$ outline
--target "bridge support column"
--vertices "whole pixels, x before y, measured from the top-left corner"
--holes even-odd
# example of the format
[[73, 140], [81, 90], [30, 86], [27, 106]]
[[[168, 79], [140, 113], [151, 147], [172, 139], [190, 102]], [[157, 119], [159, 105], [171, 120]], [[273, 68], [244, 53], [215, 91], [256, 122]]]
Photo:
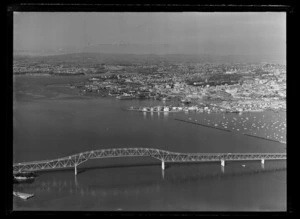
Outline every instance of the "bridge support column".
[[75, 177], [77, 174], [77, 165], [74, 166], [75, 172]]
[[223, 159], [221, 159], [221, 166], [225, 167], [225, 160]]
[[163, 160], [162, 163], [162, 167], [161, 165], [163, 171], [165, 168], [165, 164]]
[[265, 163], [263, 158], [261, 161], [261, 166], [264, 170], [264, 163]]
[[[75, 183], [76, 189], [77, 189], [78, 184], [77, 179], [77, 175], [75, 175]], [[76, 191], [77, 191], [77, 190], [76, 190]]]

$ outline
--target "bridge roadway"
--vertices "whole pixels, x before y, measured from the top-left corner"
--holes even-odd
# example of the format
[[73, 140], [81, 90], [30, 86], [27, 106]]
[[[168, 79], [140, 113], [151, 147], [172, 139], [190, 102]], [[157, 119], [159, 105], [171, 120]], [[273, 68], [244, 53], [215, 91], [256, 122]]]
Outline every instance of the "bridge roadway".
[[163, 171], [165, 168], [165, 162], [213, 162], [220, 161], [222, 166], [225, 167], [225, 161], [239, 161], [256, 160], [260, 160], [263, 165], [265, 160], [271, 160], [286, 159], [286, 153], [180, 153], [157, 149], [149, 148], [112, 148], [110, 149], [105, 149], [95, 150], [84, 152], [61, 158], [50, 160], [27, 162], [13, 164], [13, 172], [32, 171], [36, 171], [56, 169], [65, 168], [74, 168], [75, 172], [75, 175], [77, 175], [77, 166], [85, 162], [90, 159], [106, 158], [123, 157], [139, 157], [148, 156], [152, 157], [161, 161]]

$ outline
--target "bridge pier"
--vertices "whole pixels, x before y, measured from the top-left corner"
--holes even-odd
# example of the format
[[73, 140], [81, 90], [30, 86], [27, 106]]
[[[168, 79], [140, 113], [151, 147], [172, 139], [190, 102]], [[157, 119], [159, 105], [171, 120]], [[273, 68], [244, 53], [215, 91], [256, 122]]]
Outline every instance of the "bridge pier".
[[75, 175], [75, 184], [77, 190], [78, 183], [77, 179], [77, 175]]
[[165, 164], [163, 160], [162, 162], [162, 165], [161, 166], [163, 171], [165, 168]]
[[74, 166], [75, 172], [75, 177], [77, 174], [77, 165]]
[[221, 166], [225, 167], [225, 160], [223, 159], [221, 159]]
[[265, 163], [263, 158], [261, 161], [261, 166], [264, 170], [264, 163]]

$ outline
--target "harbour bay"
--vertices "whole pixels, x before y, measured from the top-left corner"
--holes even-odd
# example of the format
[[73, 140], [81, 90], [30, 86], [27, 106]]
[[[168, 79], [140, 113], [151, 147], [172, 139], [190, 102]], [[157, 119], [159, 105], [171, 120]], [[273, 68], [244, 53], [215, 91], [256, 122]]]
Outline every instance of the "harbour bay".
[[[242, 115], [219, 113], [166, 113], [156, 114], [127, 111], [126, 109], [133, 105], [149, 106], [162, 105], [162, 102], [149, 100], [120, 100], [109, 97], [82, 97], [70, 90], [56, 90], [52, 87], [45, 87], [46, 77], [26, 77], [37, 83], [32, 87], [39, 87], [43, 90], [31, 92], [42, 96], [22, 96], [14, 102], [14, 121], [13, 125], [14, 137], [13, 141], [14, 163], [37, 160], [52, 159], [90, 150], [123, 147], [148, 147], [177, 152], [206, 153], [286, 153], [286, 144], [272, 142], [243, 135], [244, 132], [272, 138], [277, 137], [285, 139], [285, 113], [264, 112], [246, 113]], [[279, 209], [286, 210], [286, 178], [285, 161], [267, 161], [262, 169], [260, 162], [228, 162], [223, 173], [219, 163], [179, 164], [166, 164], [166, 169], [163, 176], [161, 172], [160, 163], [152, 159], [130, 158], [120, 158], [116, 159], [102, 159], [83, 164], [75, 180], [73, 170], [66, 170], [55, 172], [41, 172], [32, 184], [14, 185], [18, 188], [35, 193], [36, 197], [25, 202], [14, 200], [14, 209], [58, 209], [63, 210], [71, 208], [71, 203], [76, 206], [78, 210], [134, 210], [138, 203], [140, 210], [234, 210], [238, 209], [251, 210], [266, 210]], [[226, 132], [176, 121], [175, 118], [230, 128], [231, 132]], [[52, 182], [66, 182], [67, 186], [59, 192]], [[71, 77], [61, 78], [57, 77], [55, 83], [64, 83], [68, 80], [76, 80]], [[26, 92], [26, 87], [20, 85], [15, 87], [15, 94], [21, 91]], [[50, 193], [43, 190], [38, 185], [49, 183]], [[229, 195], [236, 194], [230, 197], [228, 202], [218, 200]], [[19, 78], [23, 76], [16, 76], [15, 80], [18, 84]], [[253, 125], [264, 128], [254, 129]]]

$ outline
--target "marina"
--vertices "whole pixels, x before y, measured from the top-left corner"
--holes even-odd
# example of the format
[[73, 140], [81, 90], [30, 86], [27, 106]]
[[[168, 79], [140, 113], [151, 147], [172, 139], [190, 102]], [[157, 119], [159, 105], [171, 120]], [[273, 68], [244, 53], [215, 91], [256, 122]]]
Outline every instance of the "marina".
[[131, 106], [131, 107], [127, 109], [131, 111], [148, 112], [183, 112], [194, 111], [203, 112], [203, 109], [196, 106], [185, 107], [179, 106], [175, 106], [169, 105], [171, 106], [156, 106], [152, 107], [138, 106]]

